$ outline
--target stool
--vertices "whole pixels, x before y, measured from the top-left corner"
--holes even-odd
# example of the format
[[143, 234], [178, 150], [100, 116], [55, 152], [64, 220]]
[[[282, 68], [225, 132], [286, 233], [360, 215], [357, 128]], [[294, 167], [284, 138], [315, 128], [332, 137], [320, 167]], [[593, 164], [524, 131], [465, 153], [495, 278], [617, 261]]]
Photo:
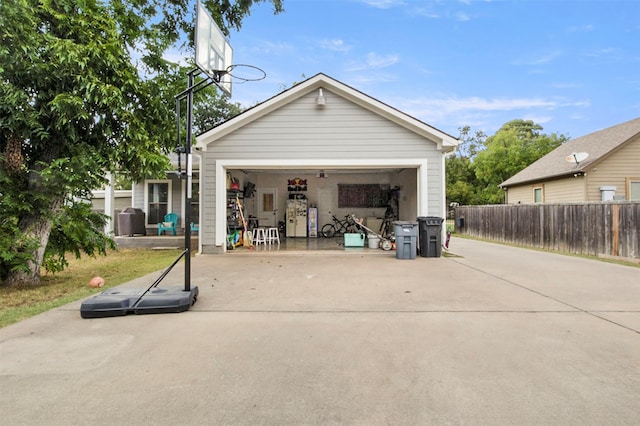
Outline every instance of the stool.
[[266, 244], [267, 240], [265, 230], [264, 228], [255, 228], [253, 231], [252, 240], [253, 238], [253, 244], [257, 245], [262, 244]]
[[279, 232], [277, 227], [269, 227], [271, 228], [267, 228], [266, 239], [267, 243], [271, 244], [273, 242], [277, 242], [278, 246], [280, 243]]

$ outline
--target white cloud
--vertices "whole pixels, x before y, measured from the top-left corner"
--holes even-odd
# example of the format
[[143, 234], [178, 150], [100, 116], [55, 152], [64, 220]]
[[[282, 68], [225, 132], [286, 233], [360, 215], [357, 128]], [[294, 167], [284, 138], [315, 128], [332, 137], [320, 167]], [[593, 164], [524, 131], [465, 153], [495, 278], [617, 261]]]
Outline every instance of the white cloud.
[[381, 55], [374, 52], [370, 52], [363, 61], [358, 62], [354, 62], [350, 64], [346, 67], [348, 71], [360, 71], [385, 68], [391, 66], [399, 61], [399, 56], [395, 54], [385, 55]]
[[351, 46], [347, 45], [343, 40], [339, 39], [333, 39], [331, 40], [325, 39], [320, 41], [320, 47], [324, 49], [344, 53], [351, 51]]
[[586, 25], [578, 26], [572, 26], [567, 29], [567, 32], [571, 33], [582, 32], [590, 32], [594, 30], [594, 26], [591, 24], [584, 24]]
[[518, 65], [542, 65], [547, 64], [551, 62], [562, 55], [562, 51], [557, 50], [548, 53], [537, 56], [533, 56], [526, 58], [519, 59], [513, 62]]
[[471, 20], [471, 17], [467, 14], [463, 12], [459, 12], [455, 14], [455, 16], [456, 20], [460, 22], [466, 22]]
[[596, 49], [586, 53], [585, 56], [590, 57], [596, 57], [608, 56], [616, 54], [620, 52], [620, 49], [612, 47], [610, 47], [606, 48]]
[[372, 52], [367, 55], [367, 65], [371, 68], [384, 68], [392, 65], [398, 62], [399, 56], [395, 54], [387, 55], [382, 56]]
[[555, 83], [550, 85], [552, 86], [550, 87], [557, 89], [574, 89], [583, 87], [583, 85], [582, 84], [574, 83]]
[[252, 51], [256, 53], [272, 56], [277, 56], [289, 54], [295, 50], [293, 46], [289, 43], [285, 42], [274, 42], [263, 40], [252, 48]]
[[388, 9], [397, 6], [401, 6], [406, 3], [402, 0], [361, 0], [361, 2], [367, 5], [375, 8], [384, 9]]
[[569, 109], [589, 106], [589, 101], [566, 101], [536, 97], [526, 98], [493, 98], [471, 97], [461, 98], [451, 97], [429, 99], [421, 98], [393, 100], [389, 103], [410, 115], [426, 122], [451, 129], [469, 125], [473, 127], [482, 128], [486, 131], [495, 131], [504, 123], [513, 118], [531, 119], [538, 124], [549, 123], [555, 119], [549, 112], [565, 108]]
[[378, 84], [381, 83], [387, 83], [397, 81], [397, 77], [393, 75], [384, 73], [369, 73], [365, 74], [361, 74], [356, 76], [351, 79], [352, 83], [359, 86], [364, 85], [368, 85], [374, 83]]
[[540, 116], [533, 114], [528, 114], [522, 117], [523, 120], [530, 120], [537, 124], [541, 124], [541, 125], [549, 122], [553, 120], [553, 117], [547, 116]]
[[173, 63], [176, 63], [184, 66], [188, 65], [187, 59], [184, 53], [178, 49], [174, 48], [172, 49], [168, 49], [164, 54], [162, 58]]
[[441, 14], [436, 12], [431, 9], [429, 9], [422, 7], [417, 7], [417, 8], [413, 10], [416, 15], [432, 19], [439, 19], [443, 16]]
[[532, 108], [554, 108], [558, 105], [555, 101], [538, 98], [502, 98], [488, 99], [477, 97], [470, 97], [466, 98], [423, 99], [414, 100], [406, 102], [410, 105], [421, 106], [427, 109], [433, 109], [450, 113], [473, 110], [478, 111], [507, 111]]

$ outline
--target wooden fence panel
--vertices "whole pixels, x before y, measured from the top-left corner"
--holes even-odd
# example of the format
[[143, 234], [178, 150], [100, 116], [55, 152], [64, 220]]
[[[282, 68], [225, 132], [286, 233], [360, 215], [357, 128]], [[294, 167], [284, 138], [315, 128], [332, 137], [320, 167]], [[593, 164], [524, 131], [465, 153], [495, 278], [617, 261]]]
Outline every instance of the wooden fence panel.
[[455, 212], [456, 232], [467, 234], [490, 240], [578, 254], [619, 256], [629, 258], [640, 258], [640, 202], [606, 202], [602, 203], [512, 205], [458, 206]]

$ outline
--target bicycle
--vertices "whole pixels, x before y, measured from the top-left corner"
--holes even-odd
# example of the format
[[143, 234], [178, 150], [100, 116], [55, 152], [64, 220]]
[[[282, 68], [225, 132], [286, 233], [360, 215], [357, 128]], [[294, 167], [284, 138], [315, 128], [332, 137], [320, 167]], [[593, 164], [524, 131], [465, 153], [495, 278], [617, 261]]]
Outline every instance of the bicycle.
[[324, 225], [321, 229], [321, 235], [326, 238], [331, 238], [338, 234], [342, 234], [346, 233], [355, 232], [356, 228], [356, 224], [351, 215], [346, 215], [344, 220], [339, 220], [334, 214], [332, 217], [333, 223], [329, 223]]

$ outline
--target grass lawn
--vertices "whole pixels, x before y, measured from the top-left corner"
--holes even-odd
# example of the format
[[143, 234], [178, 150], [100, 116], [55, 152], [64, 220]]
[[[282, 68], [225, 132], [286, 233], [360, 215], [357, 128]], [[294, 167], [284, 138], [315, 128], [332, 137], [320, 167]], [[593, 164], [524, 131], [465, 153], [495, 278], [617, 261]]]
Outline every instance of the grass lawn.
[[[76, 260], [73, 256], [69, 259], [70, 266], [64, 271], [53, 275], [44, 275], [41, 281], [43, 285], [36, 287], [8, 287], [0, 286], [0, 328], [36, 315], [56, 307], [99, 293], [105, 289], [119, 285], [150, 273], [166, 269], [180, 254], [181, 250], [121, 249], [117, 251], [111, 251], [105, 256], [90, 257], [86, 256]], [[105, 279], [105, 286], [101, 288], [88, 288], [88, 283], [94, 276], [99, 276]]]

